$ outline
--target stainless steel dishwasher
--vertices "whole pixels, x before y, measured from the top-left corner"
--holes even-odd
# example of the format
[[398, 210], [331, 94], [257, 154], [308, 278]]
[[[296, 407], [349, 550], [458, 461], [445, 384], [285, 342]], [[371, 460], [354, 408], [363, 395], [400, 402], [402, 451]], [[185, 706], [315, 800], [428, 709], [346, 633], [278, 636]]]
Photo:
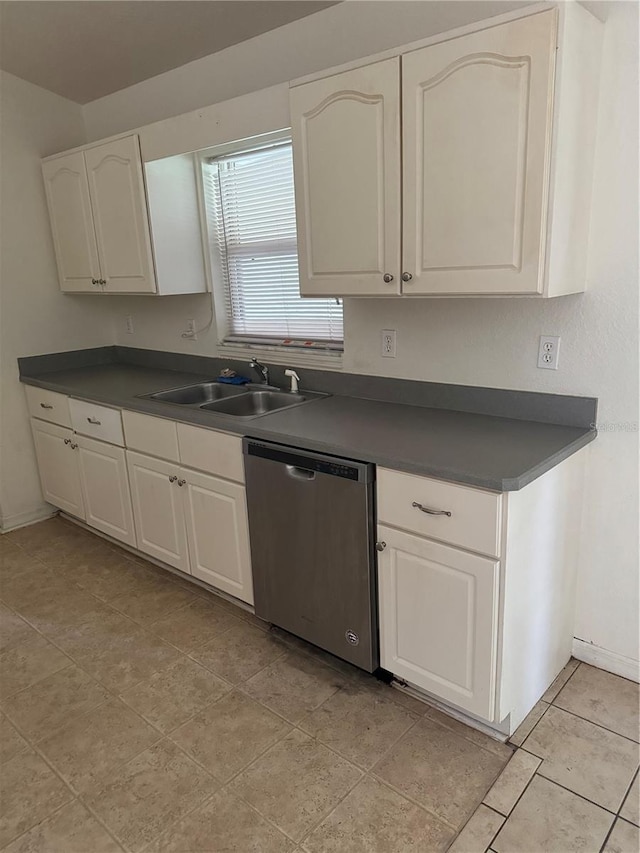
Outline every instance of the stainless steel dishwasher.
[[379, 664], [374, 538], [374, 465], [289, 447], [246, 437], [243, 441], [255, 604], [255, 612], [259, 617], [292, 633], [369, 672], [376, 670]]

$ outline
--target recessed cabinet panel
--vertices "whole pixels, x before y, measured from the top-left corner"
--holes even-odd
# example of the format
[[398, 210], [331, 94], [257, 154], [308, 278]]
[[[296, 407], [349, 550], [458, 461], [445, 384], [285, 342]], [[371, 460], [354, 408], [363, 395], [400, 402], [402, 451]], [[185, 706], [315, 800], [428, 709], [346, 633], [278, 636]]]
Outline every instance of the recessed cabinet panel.
[[101, 277], [85, 165], [82, 151], [42, 163], [44, 182], [51, 223], [60, 284], [62, 291], [76, 292], [96, 290], [98, 286], [92, 283]]
[[[399, 58], [382, 62], [292, 89], [290, 93], [300, 264], [300, 286], [302, 295], [391, 295], [399, 293], [400, 228], [399, 223], [400, 132], [399, 117]], [[390, 282], [383, 281], [386, 273], [394, 276]]]
[[377, 538], [386, 545], [378, 555], [380, 610], [381, 666], [408, 682], [487, 720], [493, 720], [495, 695], [498, 595], [498, 562], [452, 548], [380, 525]]
[[178, 486], [179, 467], [172, 463], [126, 451], [137, 538], [138, 548], [152, 556], [187, 573], [190, 572], [182, 506], [182, 487]]
[[74, 434], [71, 430], [32, 418], [31, 423], [42, 489], [45, 500], [68, 513], [82, 520], [85, 516], [79, 469], [78, 449]]
[[84, 500], [87, 524], [129, 545], [136, 546], [132, 508], [124, 449], [99, 441], [95, 441], [83, 436], [77, 436], [81, 481]]
[[183, 469], [183, 477], [186, 481], [184, 489], [184, 505], [192, 575], [248, 603], [253, 604], [253, 594], [245, 490], [242, 486], [192, 471]]
[[88, 149], [84, 153], [89, 181], [98, 249], [101, 263], [102, 275], [106, 282], [104, 292], [154, 292], [156, 288], [151, 251], [147, 213], [138, 140], [137, 136], [131, 136]]
[[413, 276], [403, 287], [404, 294], [540, 293], [543, 287], [557, 11], [552, 10], [428, 47], [405, 55], [402, 64], [403, 108], [403, 268]]

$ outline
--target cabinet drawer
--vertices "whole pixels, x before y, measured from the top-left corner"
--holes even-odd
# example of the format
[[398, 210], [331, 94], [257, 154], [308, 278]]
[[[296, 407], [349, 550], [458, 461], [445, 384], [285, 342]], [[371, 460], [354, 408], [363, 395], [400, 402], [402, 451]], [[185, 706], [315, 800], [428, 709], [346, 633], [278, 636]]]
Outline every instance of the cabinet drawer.
[[231, 480], [244, 483], [244, 469], [242, 451], [242, 437], [179, 423], [177, 425], [180, 460], [184, 465]]
[[32, 386], [26, 385], [25, 390], [28, 409], [31, 416], [67, 427], [71, 427], [71, 421], [68, 397], [62, 394]]
[[173, 461], [179, 461], [177, 427], [176, 422], [130, 411], [123, 410], [122, 415], [126, 448], [137, 450], [149, 455], [158, 457]]
[[80, 400], [70, 399], [69, 403], [71, 415], [71, 424], [74, 430], [81, 434], [114, 444], [124, 446], [124, 440], [120, 410]]
[[[493, 556], [500, 555], [501, 495], [454, 484], [390, 470], [379, 468], [377, 475], [378, 518], [381, 522], [429, 537]], [[426, 509], [448, 513], [440, 515], [426, 513]], [[413, 504], [421, 504], [423, 510]]]

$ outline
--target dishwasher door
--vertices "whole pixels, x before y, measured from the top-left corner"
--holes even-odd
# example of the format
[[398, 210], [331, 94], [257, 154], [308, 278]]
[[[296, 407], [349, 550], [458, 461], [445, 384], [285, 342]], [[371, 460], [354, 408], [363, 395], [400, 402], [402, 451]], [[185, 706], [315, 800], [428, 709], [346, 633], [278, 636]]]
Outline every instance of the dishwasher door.
[[377, 593], [375, 572], [373, 489], [375, 470], [373, 465], [244, 438], [245, 468], [255, 605], [255, 611], [258, 616], [370, 672], [378, 668]]

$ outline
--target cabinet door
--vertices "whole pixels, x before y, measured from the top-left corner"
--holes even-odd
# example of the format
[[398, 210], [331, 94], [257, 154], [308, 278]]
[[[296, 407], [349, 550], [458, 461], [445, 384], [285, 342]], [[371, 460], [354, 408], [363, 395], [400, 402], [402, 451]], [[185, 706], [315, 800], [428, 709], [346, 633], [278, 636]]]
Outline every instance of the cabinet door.
[[244, 486], [183, 468], [180, 481], [185, 480], [184, 491], [184, 505], [192, 575], [248, 603], [253, 604], [253, 594], [245, 490]]
[[85, 150], [84, 154], [87, 170], [100, 264], [106, 292], [155, 292], [156, 288], [150, 241], [150, 236], [138, 138], [134, 135]]
[[[399, 293], [400, 229], [400, 170], [399, 59], [393, 58], [358, 69], [292, 88], [290, 99], [294, 160], [301, 294], [310, 296], [373, 295], [393, 295]], [[390, 282], [384, 283], [385, 274], [394, 276]]]
[[42, 168], [61, 291], [74, 292], [99, 292], [100, 288], [96, 283], [100, 277], [100, 271], [84, 157], [82, 151], [44, 162]]
[[136, 544], [131, 501], [124, 449], [77, 435], [76, 440], [79, 446], [79, 465], [85, 509], [86, 522], [93, 527], [132, 546]]
[[126, 453], [137, 538], [137, 547], [142, 551], [185, 572], [189, 573], [189, 564], [184, 522], [182, 491], [177, 484], [179, 472], [178, 466], [172, 463], [128, 451]]
[[557, 11], [551, 10], [415, 51], [403, 56], [403, 270], [413, 277], [403, 287], [404, 294], [535, 294], [542, 291], [543, 284]]
[[78, 446], [73, 432], [69, 429], [32, 418], [31, 423], [42, 489], [45, 500], [66, 512], [81, 519], [85, 518], [78, 459]]
[[378, 539], [387, 544], [378, 556], [381, 657], [381, 665], [396, 675], [436, 696], [487, 720], [493, 720], [496, 670], [498, 590], [498, 562], [452, 548], [381, 525], [378, 529]]

